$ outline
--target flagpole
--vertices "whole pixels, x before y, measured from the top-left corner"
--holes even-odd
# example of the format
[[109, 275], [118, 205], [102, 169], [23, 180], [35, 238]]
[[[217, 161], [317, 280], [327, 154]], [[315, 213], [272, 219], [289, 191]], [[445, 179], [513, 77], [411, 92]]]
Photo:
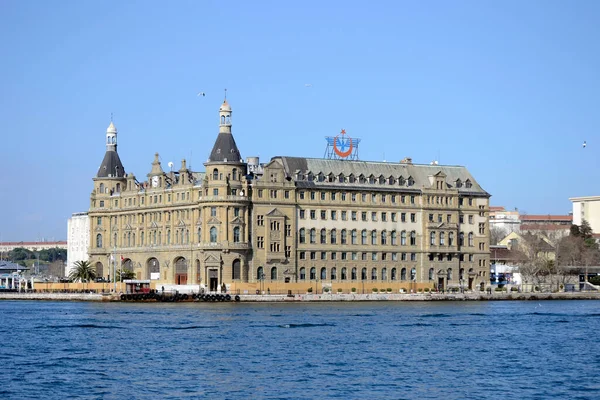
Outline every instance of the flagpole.
[[113, 271], [114, 289], [115, 294], [117, 291], [117, 287], [116, 282], [117, 284], [116, 277], [116, 258], [115, 260], [116, 252], [116, 244], [115, 242], [113, 257], [112, 255], [113, 267]]

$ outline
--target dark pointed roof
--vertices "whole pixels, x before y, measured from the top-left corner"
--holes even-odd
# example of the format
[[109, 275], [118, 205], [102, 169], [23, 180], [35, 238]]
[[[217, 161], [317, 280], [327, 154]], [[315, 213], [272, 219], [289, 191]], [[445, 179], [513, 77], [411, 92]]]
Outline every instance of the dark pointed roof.
[[113, 177], [118, 177], [120, 178], [125, 176], [125, 171], [117, 152], [112, 150], [107, 150], [98, 171], [97, 176], [99, 178]]
[[233, 135], [230, 133], [220, 132], [217, 138], [210, 155], [208, 162], [224, 162], [239, 163], [242, 158], [235, 142]]

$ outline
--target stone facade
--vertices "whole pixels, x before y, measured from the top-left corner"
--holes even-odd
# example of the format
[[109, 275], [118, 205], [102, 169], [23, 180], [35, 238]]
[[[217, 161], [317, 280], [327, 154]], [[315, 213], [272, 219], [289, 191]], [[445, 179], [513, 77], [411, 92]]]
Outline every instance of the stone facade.
[[69, 276], [70, 272], [74, 267], [74, 263], [78, 261], [84, 261], [88, 259], [88, 255], [90, 242], [90, 220], [87, 212], [82, 213], [74, 213], [68, 221], [67, 234], [67, 263], [65, 271], [65, 276]]
[[[199, 284], [215, 291], [224, 284], [239, 288], [246, 284], [269, 281], [281, 285], [314, 281], [321, 284], [353, 282], [404, 283], [416, 287], [425, 284], [442, 288], [457, 286], [476, 288], [489, 280], [489, 196], [463, 166], [414, 165], [409, 158], [397, 163], [315, 159], [292, 157], [274, 157], [268, 164], [251, 168], [242, 160], [231, 131], [231, 108], [225, 100], [219, 111], [219, 133], [203, 173], [189, 171], [184, 159], [178, 172], [164, 173], [157, 153], [146, 181], [140, 183], [132, 173], [126, 175], [116, 152], [116, 130], [111, 122], [107, 135], [107, 154], [95, 178], [90, 207], [90, 258], [102, 276], [108, 276], [112, 261], [134, 271], [138, 279], [150, 279], [155, 284]], [[115, 174], [99, 173], [115, 167]]]

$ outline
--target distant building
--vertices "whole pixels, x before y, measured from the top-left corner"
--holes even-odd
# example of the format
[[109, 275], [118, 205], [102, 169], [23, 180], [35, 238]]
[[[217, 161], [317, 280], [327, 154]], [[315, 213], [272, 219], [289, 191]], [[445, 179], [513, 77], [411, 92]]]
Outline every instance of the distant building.
[[520, 229], [521, 220], [519, 218], [519, 213], [517, 209], [513, 211], [507, 211], [504, 207], [498, 206], [490, 206], [490, 214], [489, 219], [490, 229], [496, 228], [502, 230], [506, 234], [513, 232], [518, 232]]
[[0, 242], [0, 252], [4, 253], [8, 253], [16, 248], [24, 248], [31, 251], [36, 251], [47, 250], [57, 248], [67, 250], [67, 241], [53, 241], [31, 242], [19, 241], [21, 242]]
[[582, 221], [585, 220], [589, 223], [593, 233], [600, 234], [600, 196], [590, 196], [586, 197], [578, 197], [569, 199], [573, 204], [572, 212], [573, 224], [577, 225], [581, 225]]
[[73, 268], [75, 262], [82, 260], [88, 260], [88, 256], [90, 236], [90, 220], [87, 212], [82, 212], [78, 213], [74, 213], [68, 221], [67, 257], [67, 264], [64, 272], [65, 276], [68, 276]]
[[554, 242], [565, 236], [568, 236], [570, 232], [570, 228], [573, 223], [573, 215], [520, 215], [521, 223], [521, 227], [520, 231], [523, 233], [527, 232], [532, 233], [541, 233], [549, 239]]

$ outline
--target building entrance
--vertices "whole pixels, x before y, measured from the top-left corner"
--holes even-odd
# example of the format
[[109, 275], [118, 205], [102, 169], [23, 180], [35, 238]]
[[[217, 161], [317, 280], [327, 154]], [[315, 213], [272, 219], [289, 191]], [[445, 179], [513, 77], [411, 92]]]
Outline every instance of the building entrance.
[[438, 291], [443, 291], [444, 289], [444, 278], [442, 277], [438, 277]]
[[209, 291], [214, 292], [218, 290], [218, 271], [216, 270], [209, 270]]

